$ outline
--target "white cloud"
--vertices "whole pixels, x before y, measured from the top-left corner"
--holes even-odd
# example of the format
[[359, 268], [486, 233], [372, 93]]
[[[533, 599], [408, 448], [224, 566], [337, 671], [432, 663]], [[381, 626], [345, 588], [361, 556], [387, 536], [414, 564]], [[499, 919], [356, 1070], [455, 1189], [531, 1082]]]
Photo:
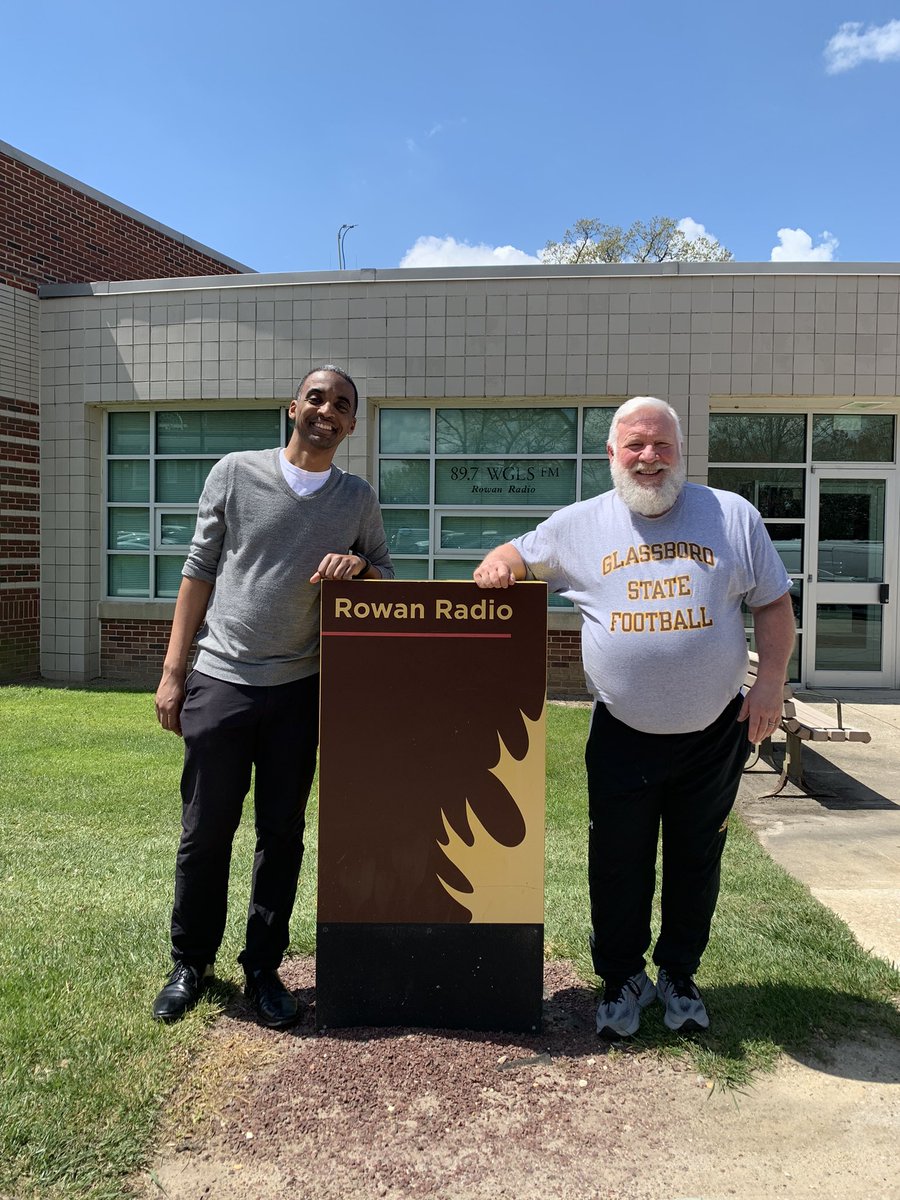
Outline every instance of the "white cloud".
[[677, 223], [677, 229], [684, 234], [687, 239], [693, 241], [701, 237], [707, 238], [711, 241], [719, 241], [716, 237], [708, 231], [704, 225], [695, 221], [689, 217], [683, 217]]
[[772, 248], [770, 262], [797, 262], [812, 261], [829, 262], [834, 260], [834, 254], [839, 244], [838, 239], [826, 230], [821, 233], [819, 244], [814, 246], [812, 237], [803, 229], [780, 228], [777, 233], [779, 244]]
[[900, 20], [892, 20], [881, 26], [870, 26], [864, 30], [861, 22], [844, 22], [825, 47], [826, 72], [834, 74], [849, 70], [866, 61], [886, 62], [900, 60]]
[[494, 247], [484, 243], [474, 244], [457, 240], [451, 236], [441, 238], [430, 235], [419, 237], [414, 244], [405, 254], [399, 264], [401, 268], [418, 268], [492, 265], [497, 266], [535, 264], [540, 262], [539, 258], [509, 245]]

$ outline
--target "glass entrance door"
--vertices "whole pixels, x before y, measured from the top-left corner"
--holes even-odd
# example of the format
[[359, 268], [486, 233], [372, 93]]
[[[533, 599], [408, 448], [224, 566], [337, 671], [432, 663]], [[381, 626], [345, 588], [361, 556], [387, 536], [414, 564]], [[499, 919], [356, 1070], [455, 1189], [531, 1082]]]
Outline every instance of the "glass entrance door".
[[815, 468], [811, 481], [811, 539], [807, 578], [808, 604], [805, 677], [812, 686], [895, 686], [895, 612], [899, 597], [892, 593], [897, 571], [897, 505], [894, 473], [862, 468]]

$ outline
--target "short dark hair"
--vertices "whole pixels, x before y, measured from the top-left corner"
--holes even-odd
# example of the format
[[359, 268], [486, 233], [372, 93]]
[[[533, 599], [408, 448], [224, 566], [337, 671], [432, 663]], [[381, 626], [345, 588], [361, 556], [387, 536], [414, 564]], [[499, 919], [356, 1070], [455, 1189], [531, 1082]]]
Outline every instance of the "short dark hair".
[[348, 373], [337, 365], [331, 364], [324, 364], [310, 369], [302, 378], [299, 383], [294, 397], [299, 400], [302, 388], [307, 379], [313, 374], [324, 371], [334, 373], [350, 384], [353, 389], [354, 401], [354, 415], [358, 410], [358, 405], [359, 399], [357, 386], [354, 381]]

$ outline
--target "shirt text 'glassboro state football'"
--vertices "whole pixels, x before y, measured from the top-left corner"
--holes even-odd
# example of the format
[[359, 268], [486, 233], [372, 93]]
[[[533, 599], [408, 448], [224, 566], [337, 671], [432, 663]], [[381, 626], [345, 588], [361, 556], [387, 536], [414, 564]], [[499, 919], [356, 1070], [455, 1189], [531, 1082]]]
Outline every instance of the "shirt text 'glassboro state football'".
[[757, 510], [739, 495], [687, 483], [672, 510], [654, 519], [632, 512], [614, 490], [560, 510], [530, 532], [511, 541], [526, 563], [530, 577], [546, 581], [550, 590], [571, 600], [583, 616], [582, 651], [588, 687], [616, 718], [635, 729], [656, 733], [681, 733], [708, 727], [736, 695], [746, 675], [747, 653], [741, 602], [754, 609], [773, 602], [790, 590], [790, 579]]

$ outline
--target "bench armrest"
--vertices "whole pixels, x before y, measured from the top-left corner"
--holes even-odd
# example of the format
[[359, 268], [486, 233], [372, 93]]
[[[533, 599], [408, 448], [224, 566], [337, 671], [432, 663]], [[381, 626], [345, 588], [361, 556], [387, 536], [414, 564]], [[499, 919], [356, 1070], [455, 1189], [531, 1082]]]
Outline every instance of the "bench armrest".
[[836, 724], [837, 729], [844, 729], [842, 718], [842, 705], [840, 700], [836, 697], [826, 696], [828, 695], [807, 688], [803, 690], [816, 701], [823, 703], [830, 703], [835, 705], [837, 717]]

